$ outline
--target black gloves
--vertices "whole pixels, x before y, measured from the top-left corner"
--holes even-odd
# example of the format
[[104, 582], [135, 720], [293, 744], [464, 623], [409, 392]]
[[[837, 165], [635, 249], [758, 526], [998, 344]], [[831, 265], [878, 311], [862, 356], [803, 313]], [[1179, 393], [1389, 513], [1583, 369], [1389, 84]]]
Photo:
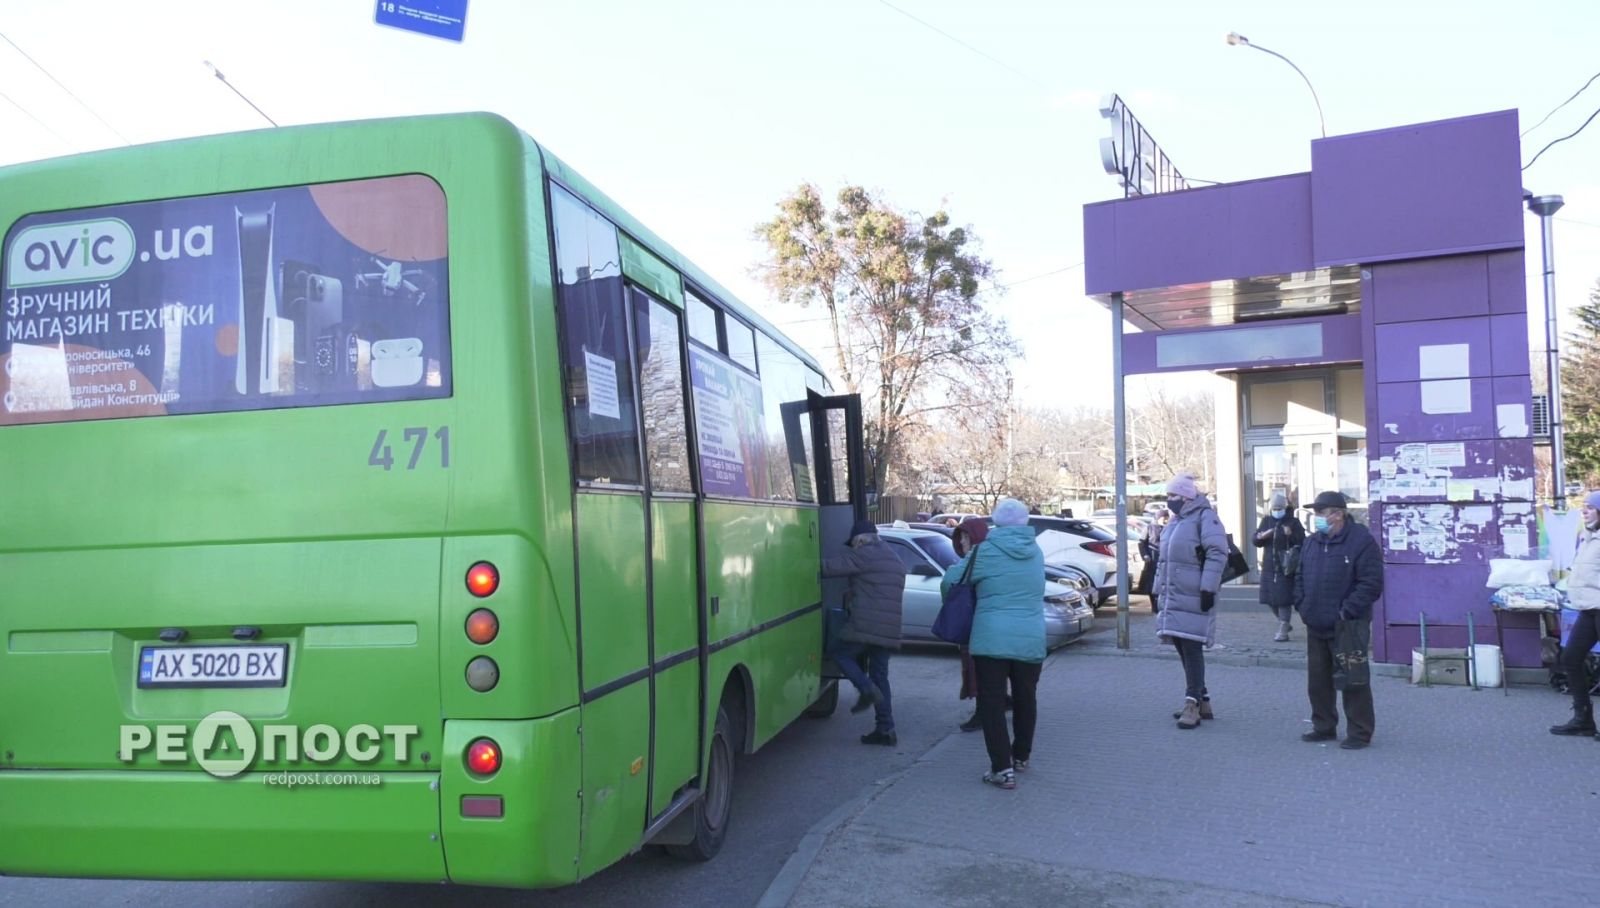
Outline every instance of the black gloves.
[[1200, 591], [1200, 605], [1202, 612], [1209, 612], [1215, 605], [1215, 593], [1204, 591]]

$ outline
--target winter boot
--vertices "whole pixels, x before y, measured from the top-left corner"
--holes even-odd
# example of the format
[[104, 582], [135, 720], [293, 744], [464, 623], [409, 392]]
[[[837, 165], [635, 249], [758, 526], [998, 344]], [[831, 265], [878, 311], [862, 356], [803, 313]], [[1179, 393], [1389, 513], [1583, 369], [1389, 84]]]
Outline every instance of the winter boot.
[[1177, 727], [1186, 730], [1195, 728], [1200, 724], [1201, 720], [1199, 708], [1199, 702], [1192, 698], [1188, 698], [1177, 722]]
[[[1199, 704], [1199, 715], [1202, 720], [1214, 720], [1215, 716], [1209, 698], [1203, 698]], [[1175, 720], [1181, 718], [1183, 714], [1183, 709], [1173, 712], [1172, 716]]]
[[1575, 700], [1573, 707], [1573, 717], [1562, 725], [1552, 726], [1549, 730], [1552, 735], [1566, 736], [1595, 735], [1597, 730], [1594, 720], [1592, 703], [1587, 701], [1579, 702]]
[[1285, 642], [1290, 639], [1289, 635], [1291, 627], [1289, 621], [1280, 621], [1278, 630], [1274, 638], [1275, 642]]

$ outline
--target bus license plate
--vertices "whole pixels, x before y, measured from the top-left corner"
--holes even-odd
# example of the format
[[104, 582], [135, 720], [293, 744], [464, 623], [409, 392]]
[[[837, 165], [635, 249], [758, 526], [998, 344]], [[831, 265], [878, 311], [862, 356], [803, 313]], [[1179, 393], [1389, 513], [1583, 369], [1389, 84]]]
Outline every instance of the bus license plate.
[[141, 649], [137, 681], [139, 688], [199, 688], [280, 687], [285, 685], [289, 646], [285, 644], [272, 645], [229, 645], [170, 647], [145, 646]]

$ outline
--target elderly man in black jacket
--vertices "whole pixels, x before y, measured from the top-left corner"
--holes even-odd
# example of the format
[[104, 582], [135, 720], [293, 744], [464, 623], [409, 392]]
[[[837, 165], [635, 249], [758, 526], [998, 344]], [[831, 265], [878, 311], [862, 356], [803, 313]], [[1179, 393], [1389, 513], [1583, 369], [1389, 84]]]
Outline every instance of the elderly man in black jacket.
[[[902, 634], [902, 603], [906, 574], [904, 563], [879, 536], [875, 525], [868, 519], [855, 522], [847, 550], [838, 556], [822, 560], [823, 577], [849, 577], [848, 617], [828, 653], [860, 693], [851, 713], [875, 709], [875, 731], [861, 737], [862, 744], [897, 745], [888, 674], [890, 650], [899, 648]], [[867, 659], [868, 669], [864, 673], [858, 660], [864, 655]]]
[[[1340, 623], [1357, 622], [1365, 631], [1362, 639], [1370, 641], [1371, 608], [1383, 590], [1383, 564], [1380, 550], [1370, 531], [1350, 518], [1345, 497], [1337, 492], [1323, 492], [1313, 501], [1314, 532], [1303, 545], [1300, 569], [1293, 577], [1293, 600], [1308, 634], [1308, 693], [1312, 709], [1313, 730], [1301, 736], [1309, 743], [1337, 738], [1338, 715], [1334, 677], [1335, 640]], [[1347, 686], [1342, 695], [1348, 732], [1340, 747], [1357, 750], [1369, 746], [1376, 722], [1370, 683]]]

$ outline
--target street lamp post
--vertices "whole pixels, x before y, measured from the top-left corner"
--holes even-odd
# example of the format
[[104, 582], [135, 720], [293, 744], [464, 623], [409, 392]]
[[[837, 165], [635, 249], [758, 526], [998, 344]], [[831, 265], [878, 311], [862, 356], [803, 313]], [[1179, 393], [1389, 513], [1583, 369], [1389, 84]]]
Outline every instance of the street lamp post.
[[1559, 363], [1559, 339], [1555, 293], [1553, 255], [1553, 216], [1565, 205], [1562, 195], [1535, 196], [1525, 192], [1525, 199], [1528, 210], [1540, 217], [1542, 230], [1542, 255], [1544, 298], [1546, 311], [1547, 373], [1552, 460], [1552, 503], [1556, 510], [1565, 510], [1566, 504], [1564, 459], [1564, 440]]
[[1249, 47], [1271, 55], [1283, 61], [1292, 67], [1300, 76], [1310, 90], [1318, 111], [1321, 134], [1323, 138], [1327, 136], [1324, 117], [1319, 98], [1309, 79], [1299, 67], [1286, 57], [1276, 52], [1256, 44], [1251, 43], [1246, 37], [1235, 32], [1231, 32], [1225, 37], [1229, 45]]

